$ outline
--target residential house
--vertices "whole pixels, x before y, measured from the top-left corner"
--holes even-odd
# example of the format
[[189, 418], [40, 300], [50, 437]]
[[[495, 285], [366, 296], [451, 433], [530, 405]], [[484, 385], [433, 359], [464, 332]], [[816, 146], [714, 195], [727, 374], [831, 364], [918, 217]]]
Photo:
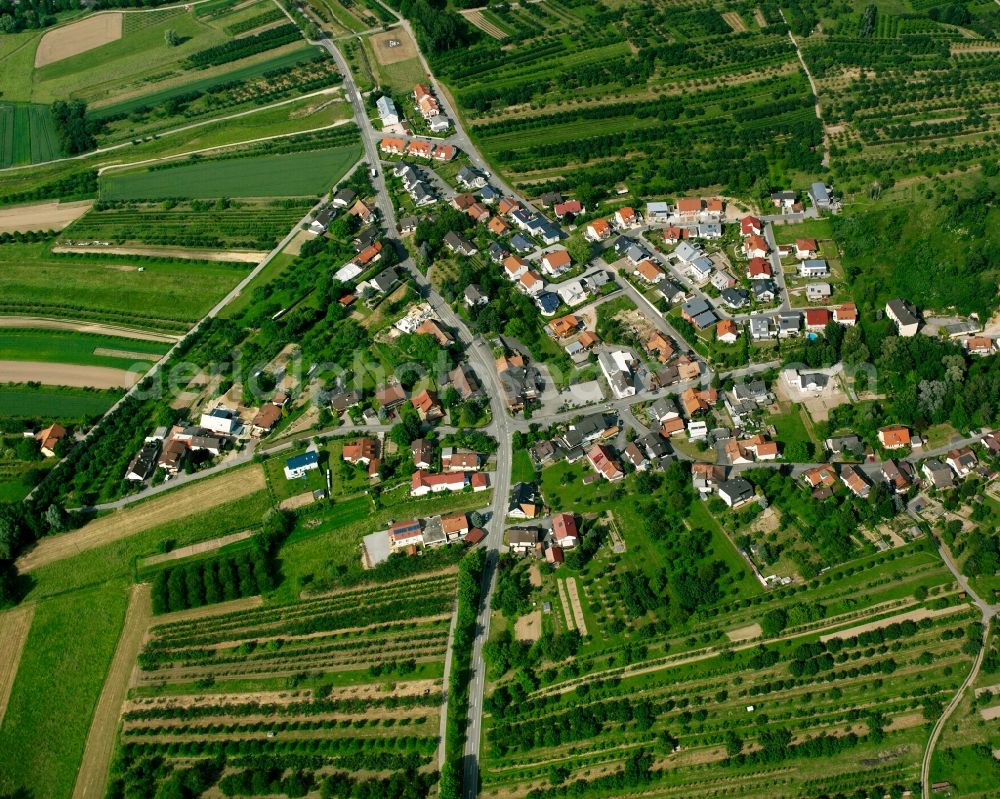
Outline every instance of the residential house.
[[794, 253], [797, 259], [802, 260], [815, 258], [819, 250], [818, 244], [815, 239], [801, 238], [796, 240]]
[[330, 403], [332, 410], [339, 414], [343, 414], [346, 410], [359, 404], [362, 398], [361, 392], [352, 389], [350, 390], [338, 391], [330, 396]]
[[574, 334], [579, 330], [581, 323], [579, 319], [572, 314], [569, 314], [549, 322], [549, 326], [554, 335], [561, 338], [567, 337]]
[[676, 244], [681, 241], [688, 238], [688, 228], [673, 225], [665, 228], [663, 232], [663, 237], [664, 243], [669, 245]]
[[890, 450], [905, 448], [911, 446], [911, 437], [909, 429], [904, 426], [897, 425], [881, 428], [878, 432], [878, 439], [883, 448]]
[[406, 143], [403, 139], [388, 137], [384, 137], [380, 143], [380, 148], [381, 152], [391, 155], [402, 155], [406, 148]]
[[980, 356], [988, 356], [992, 354], [996, 351], [996, 344], [994, 340], [987, 336], [973, 336], [965, 339], [965, 346], [968, 353]]
[[792, 387], [801, 392], [820, 393], [826, 389], [830, 381], [830, 376], [821, 372], [809, 372], [792, 369], [785, 369], [782, 374], [787, 383]]
[[487, 224], [487, 229], [494, 235], [500, 237], [504, 236], [511, 230], [509, 225], [501, 216], [493, 216]]
[[455, 253], [470, 256], [476, 254], [478, 250], [472, 242], [455, 232], [451, 231], [445, 235], [443, 242], [448, 249]]
[[644, 344], [645, 350], [651, 355], [657, 358], [660, 362], [665, 364], [674, 355], [674, 348], [671, 342], [660, 332], [656, 330]]
[[955, 484], [953, 470], [937, 459], [931, 459], [924, 462], [920, 470], [936, 489], [946, 489], [954, 487]]
[[389, 267], [378, 274], [370, 280], [370, 285], [377, 293], [386, 294], [390, 291], [401, 281], [398, 273], [394, 267]]
[[983, 445], [991, 455], [996, 456], [1000, 455], [1000, 430], [995, 431], [991, 431], [984, 436], [981, 442]]
[[913, 484], [915, 477], [915, 471], [913, 466], [909, 462], [900, 460], [890, 460], [885, 461], [882, 465], [881, 472], [882, 476], [885, 481], [895, 493], [905, 493]]
[[722, 227], [720, 223], [716, 222], [704, 222], [697, 225], [695, 234], [697, 238], [709, 240], [713, 240], [722, 238]]
[[955, 473], [957, 477], [964, 478], [973, 472], [978, 463], [977, 457], [969, 446], [951, 450], [947, 454], [946, 463]]
[[441, 517], [441, 528], [445, 535], [448, 541], [454, 541], [468, 534], [470, 530], [470, 526], [467, 514], [463, 513], [458, 513], [451, 515]]
[[511, 356], [501, 356], [496, 362], [498, 374], [506, 403], [511, 411], [522, 410], [526, 402], [535, 399], [538, 395], [539, 377], [536, 371], [527, 365], [521, 355], [516, 354]]
[[435, 160], [443, 162], [448, 162], [454, 159], [458, 152], [457, 148], [448, 144], [439, 144], [433, 149], [432, 158]]
[[779, 338], [784, 338], [792, 336], [797, 336], [801, 328], [802, 322], [802, 314], [796, 311], [789, 311], [785, 312], [779, 312], [777, 316], [778, 334]]
[[539, 543], [539, 532], [538, 528], [510, 528], [507, 532], [508, 545], [511, 552], [518, 554], [528, 554], [534, 552]]
[[769, 303], [774, 301], [777, 295], [777, 287], [773, 280], [769, 279], [754, 279], [751, 283], [751, 288], [754, 298], [759, 303]]
[[160, 444], [157, 440], [144, 444], [131, 461], [126, 472], [125, 479], [134, 482], [142, 482], [148, 479], [155, 472], [160, 451]]
[[716, 197], [708, 200], [706, 208], [706, 212], [714, 218], [720, 218], [725, 211], [725, 201], [721, 198]]
[[415, 330], [416, 334], [430, 335], [437, 341], [440, 346], [444, 347], [448, 346], [454, 342], [453, 338], [448, 332], [441, 328], [437, 320], [433, 319], [426, 319]]
[[430, 469], [434, 461], [435, 448], [433, 442], [423, 438], [419, 438], [411, 442], [411, 453], [414, 466], [419, 469]]
[[521, 276], [525, 274], [529, 268], [529, 262], [518, 256], [510, 256], [501, 263], [508, 279], [514, 281], [519, 280]]
[[833, 206], [833, 201], [828, 188], [823, 182], [813, 182], [810, 187], [809, 194], [816, 208], [822, 210], [830, 210]]
[[547, 253], [542, 258], [541, 263], [543, 272], [553, 277], [557, 277], [571, 268], [572, 264], [572, 260], [567, 250], [563, 249], [558, 249]]
[[735, 478], [719, 482], [718, 489], [719, 497], [731, 508], [739, 507], [754, 499], [755, 494], [753, 486], [748, 482], [741, 478]]
[[635, 377], [633, 372], [634, 360], [629, 352], [622, 350], [607, 352], [602, 351], [598, 355], [598, 362], [615, 398], [620, 399], [636, 395]]
[[852, 302], [847, 302], [833, 309], [833, 313], [834, 321], [844, 326], [849, 326], [853, 327], [857, 324], [859, 316], [856, 304]]
[[696, 297], [681, 306], [681, 314], [684, 319], [699, 329], [704, 329], [714, 324], [719, 320], [708, 302], [703, 297]]
[[234, 411], [220, 406], [200, 415], [199, 427], [221, 435], [233, 435], [240, 426], [240, 420], [239, 415]]
[[309, 231], [316, 235], [321, 235], [325, 233], [333, 217], [334, 212], [331, 207], [326, 207], [319, 212], [314, 220], [310, 224]]
[[756, 316], [749, 319], [749, 329], [751, 340], [758, 341], [769, 339], [774, 336], [771, 326], [771, 320], [765, 316]]
[[727, 272], [721, 270], [716, 272], [712, 275], [711, 282], [712, 286], [716, 288], [719, 292], [732, 288], [736, 286], [736, 281], [734, 277]]
[[686, 415], [689, 417], [709, 411], [719, 398], [715, 389], [707, 389], [699, 390], [692, 385], [680, 395], [680, 401]]
[[885, 308], [885, 314], [896, 324], [900, 337], [910, 337], [915, 336], [919, 328], [919, 320], [915, 309], [906, 301], [898, 298], [889, 301]]
[[663, 269], [651, 260], [645, 258], [635, 268], [634, 273], [644, 281], [649, 284], [655, 284], [666, 278], [666, 274]]
[[834, 436], [825, 440], [825, 448], [834, 456], [845, 456], [859, 457], [863, 450], [863, 446], [860, 438], [854, 434], [845, 434], [847, 435]]
[[692, 198], [687, 197], [678, 199], [677, 206], [677, 214], [680, 219], [687, 221], [693, 221], [697, 219], [701, 212], [703, 207], [703, 202], [701, 198]]
[[741, 235], [745, 237], [752, 236], [761, 236], [763, 232], [763, 223], [758, 217], [751, 215], [746, 215], [741, 220]]
[[587, 460], [596, 472], [611, 482], [616, 482], [624, 479], [625, 475], [620, 465], [615, 458], [613, 451], [608, 446], [601, 444], [595, 444], [587, 453]]
[[639, 224], [639, 218], [633, 208], [626, 206], [615, 211], [614, 218], [614, 222], [619, 229], [627, 229]]
[[730, 319], [723, 319], [718, 324], [716, 328], [716, 336], [718, 341], [728, 344], [733, 344], [739, 339], [739, 331], [735, 322]]
[[59, 444], [67, 435], [67, 431], [61, 424], [54, 423], [34, 436], [39, 445], [39, 449], [42, 455], [47, 458], [56, 457], [56, 450]]
[[744, 240], [743, 247], [743, 252], [747, 258], [765, 258], [770, 254], [770, 249], [765, 239], [759, 235], [751, 235]]
[[348, 463], [355, 464], [360, 463], [368, 466], [372, 461], [378, 457], [378, 442], [372, 438], [364, 437], [353, 440], [343, 446], [341, 456], [344, 461]]
[[542, 513], [543, 507], [535, 486], [525, 482], [518, 482], [511, 487], [510, 494], [508, 501], [507, 516], [511, 518], [522, 519], [534, 519]]
[[647, 470], [650, 465], [649, 460], [643, 449], [638, 446], [635, 442], [629, 442], [623, 451], [622, 457], [627, 462], [635, 469], [641, 471]]
[[671, 449], [664, 438], [659, 432], [652, 431], [638, 438], [637, 441], [645, 450], [647, 457], [658, 462], [663, 463], [663, 459], [671, 456]]
[[423, 543], [421, 525], [419, 521], [415, 519], [411, 519], [394, 523], [388, 528], [387, 533], [391, 549], [396, 550]]
[[827, 277], [830, 273], [828, 262], [824, 259], [811, 259], [804, 260], [799, 264], [798, 273], [800, 277]]
[[547, 440], [538, 442], [532, 446], [530, 451], [533, 460], [537, 465], [542, 466], [549, 465], [562, 458], [564, 454], [561, 445], [557, 442], [550, 440]]
[[415, 140], [411, 140], [407, 146], [407, 154], [416, 157], [431, 159], [433, 155], [433, 146], [430, 142]]
[[528, 253], [535, 249], [535, 245], [528, 239], [524, 236], [518, 233], [513, 236], [510, 241], [511, 246], [518, 252], [523, 253]]
[[668, 203], [661, 201], [647, 202], [646, 209], [646, 219], [648, 223], [653, 224], [665, 223], [668, 222], [672, 213], [672, 208]]
[[784, 210], [790, 210], [798, 201], [798, 195], [795, 191], [786, 190], [772, 193], [770, 197], [773, 205], [777, 208]]
[[376, 103], [378, 114], [384, 126], [398, 125], [400, 121], [400, 116], [392, 99], [387, 96], [380, 96]]
[[525, 294], [529, 296], [536, 296], [545, 290], [545, 283], [541, 276], [531, 271], [527, 271], [519, 277], [518, 288]]
[[746, 276], [751, 280], [768, 279], [773, 278], [773, 267], [769, 260], [763, 257], [754, 257], [749, 260]]
[[853, 464], [846, 464], [841, 469], [840, 477], [843, 484], [856, 496], [863, 499], [867, 498], [873, 486], [861, 468]]
[[481, 464], [481, 459], [479, 453], [466, 449], [449, 446], [442, 448], [441, 459], [442, 471], [478, 471]]
[[302, 477], [309, 471], [315, 470], [319, 468], [319, 461], [318, 452], [313, 450], [304, 453], [288, 459], [284, 467], [284, 473], [287, 480], [296, 479]]
[[562, 219], [568, 216], [577, 216], [585, 210], [580, 201], [574, 199], [555, 204], [553, 210], [555, 218]]
[[827, 488], [832, 488], [836, 483], [836, 475], [832, 467], [826, 465], [812, 468], [804, 472], [802, 476], [803, 481], [812, 489]]
[[480, 189], [487, 185], [487, 180], [485, 176], [477, 170], [468, 166], [463, 166], [457, 174], [456, 178], [459, 184], [469, 189]]
[[679, 380], [684, 381], [698, 379], [701, 374], [700, 362], [687, 355], [681, 355], [676, 362], [676, 366]]
[[831, 323], [833, 318], [832, 312], [824, 308], [820, 308], [814, 309], [810, 308], [805, 310], [804, 314], [805, 318], [805, 330], [812, 332], [822, 332], [825, 328], [827, 324]]
[[273, 429], [282, 418], [282, 408], [272, 403], [266, 403], [259, 411], [252, 422], [251, 427], [251, 436], [260, 437], [271, 432]]
[[469, 284], [466, 288], [463, 295], [465, 304], [470, 308], [473, 308], [485, 305], [489, 302], [489, 296], [482, 292], [481, 287], [477, 284]]
[[420, 419], [426, 421], [431, 421], [442, 418], [444, 413], [439, 402], [437, 394], [426, 389], [424, 389], [410, 399], [411, 404], [415, 409]]
[[549, 317], [554, 315], [561, 305], [561, 301], [558, 295], [550, 291], [544, 291], [535, 296], [535, 302], [543, 317]]
[[[158, 459], [158, 466], [163, 469], [169, 474], [178, 474], [189, 451], [186, 443], [171, 437], [165, 441]], [[291, 479], [296, 476], [300, 476], [309, 468], [318, 468], [318, 465], [309, 467], [299, 472], [300, 467], [298, 463], [294, 463], [294, 458], [286, 463], [285, 470], [286, 478]], [[290, 476], [290, 466], [292, 467]]]
[[423, 496], [433, 493], [440, 493], [446, 491], [461, 491], [467, 486], [467, 475], [463, 472], [432, 474], [423, 470], [418, 470], [411, 476], [411, 496]]
[[584, 235], [587, 240], [595, 243], [607, 240], [611, 234], [611, 228], [607, 221], [603, 219], [600, 219], [589, 222]]
[[396, 381], [392, 381], [376, 390], [375, 395], [376, 402], [383, 408], [390, 410], [402, 404], [406, 399], [406, 393], [402, 386]]
[[[695, 489], [703, 496], [710, 494], [725, 480], [725, 469], [721, 466], [706, 463], [696, 462], [691, 465], [692, 482]], [[738, 493], [738, 487], [733, 486], [733, 490]]]
[[565, 558], [563, 548], [559, 546], [550, 546], [545, 552], [546, 561], [554, 567], [552, 568], [557, 568], [565, 562]]
[[832, 287], [829, 283], [823, 282], [813, 282], [806, 285], [806, 296], [808, 301], [813, 302], [818, 302], [828, 299], [832, 294]]
[[745, 290], [737, 288], [729, 288], [720, 292], [720, 299], [723, 304], [732, 309], [739, 309], [745, 307], [749, 304], [749, 295]]
[[637, 265], [642, 261], [649, 258], [650, 254], [646, 249], [646, 248], [639, 244], [632, 244], [626, 251], [626, 257], [633, 266]]
[[477, 202], [475, 202], [465, 210], [467, 214], [477, 223], [482, 223], [490, 217], [490, 213], [484, 206]]
[[553, 515], [551, 519], [553, 539], [558, 546], [564, 548], [573, 548], [579, 543], [579, 535], [577, 526], [574, 515], [570, 513], [559, 513]]
[[407, 234], [415, 232], [419, 223], [418, 217], [411, 215], [402, 217], [399, 221], [399, 229], [401, 234]]

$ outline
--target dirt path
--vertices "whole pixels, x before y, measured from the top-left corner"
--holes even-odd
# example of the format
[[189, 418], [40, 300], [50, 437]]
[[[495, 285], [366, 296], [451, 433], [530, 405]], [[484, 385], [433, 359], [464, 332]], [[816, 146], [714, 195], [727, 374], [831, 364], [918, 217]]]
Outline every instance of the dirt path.
[[219, 549], [230, 544], [245, 540], [253, 535], [253, 530], [246, 530], [229, 535], [179, 548], [166, 553], [151, 556], [140, 561], [139, 568], [144, 568], [162, 563], [178, 560], [191, 556], [201, 554]]
[[97, 14], [48, 31], [42, 36], [35, 53], [34, 67], [39, 68], [91, 50], [101, 46], [118, 40], [122, 38], [123, 18], [121, 12], [111, 12]]
[[99, 347], [94, 350], [94, 355], [100, 356], [122, 358], [130, 359], [140, 361], [155, 362], [160, 360], [161, 356], [154, 353], [144, 353], [118, 349]]
[[125, 327], [71, 320], [61, 320], [43, 317], [21, 316], [0, 316], [0, 328], [20, 328], [66, 330], [83, 333], [112, 336], [140, 340], [160, 342], [173, 344], [180, 340], [183, 336], [162, 333], [158, 333]]
[[586, 622], [576, 582], [575, 577], [570, 577], [565, 580], [567, 593], [570, 600], [576, 626], [582, 637], [588, 634]]
[[9, 232], [44, 231], [51, 230], [61, 231], [88, 211], [93, 205], [92, 199], [83, 201], [63, 203], [58, 201], [13, 207], [0, 210], [0, 233]]
[[757, 622], [749, 625], [725, 632], [730, 641], [737, 642], [752, 640], [759, 637], [762, 633], [762, 628]]
[[264, 489], [266, 485], [262, 469], [258, 465], [223, 473], [218, 477], [204, 480], [96, 519], [78, 530], [42, 539], [37, 545], [18, 560], [18, 567], [22, 573], [132, 535], [173, 520], [189, 516]]
[[69, 246], [59, 245], [52, 248], [53, 253], [97, 253], [111, 255], [131, 255], [235, 263], [245, 263], [258, 264], [269, 254], [261, 251], [216, 251], [174, 247], [126, 247], [91, 245], [79, 245]]
[[130, 388], [142, 378], [145, 373], [107, 367], [88, 366], [29, 361], [10, 361], [0, 360], [0, 383], [17, 383], [38, 382], [45, 385], [103, 389]]
[[920, 608], [843, 630], [825, 634], [820, 636], [820, 640], [824, 642], [833, 638], [849, 638], [877, 629], [883, 628], [892, 624], [908, 620], [918, 622], [924, 619], [935, 618], [944, 615], [949, 615], [956, 612], [968, 610], [968, 606], [963, 604], [936, 610], [925, 608]]
[[564, 581], [556, 580], [564, 617], [566, 622], [567, 630], [571, 631], [576, 629], [575, 620], [571, 604], [566, 592]]
[[94, 714], [73, 793], [73, 799], [101, 799], [104, 795], [118, 723], [136, 662], [152, 617], [150, 584], [141, 584], [133, 587], [122, 632]]
[[0, 615], [0, 722], [2, 722], [12, 689], [21, 655], [31, 626], [36, 605], [31, 604], [12, 609]]
[[172, 623], [196, 621], [219, 615], [224, 615], [259, 608], [263, 603], [262, 597], [258, 595], [201, 607], [161, 614], [155, 617], [155, 624], [160, 625]]

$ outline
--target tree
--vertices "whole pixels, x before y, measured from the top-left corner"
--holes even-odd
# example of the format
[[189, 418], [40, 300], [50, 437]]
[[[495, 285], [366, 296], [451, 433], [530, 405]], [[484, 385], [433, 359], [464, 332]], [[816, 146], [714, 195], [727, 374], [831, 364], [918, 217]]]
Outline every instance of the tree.
[[769, 611], [764, 614], [761, 620], [761, 627], [764, 635], [770, 637], [777, 635], [784, 630], [787, 624], [787, 615], [784, 609], [780, 608], [776, 608]]
[[64, 509], [56, 503], [51, 503], [47, 509], [44, 516], [45, 523], [50, 531], [54, 533], [64, 532], [68, 527], [68, 518]]
[[734, 757], [738, 755], [742, 752], [744, 744], [743, 740], [731, 729], [726, 731], [725, 738], [725, 744], [728, 757]]
[[165, 42], [168, 47], [175, 47], [181, 44], [181, 37], [173, 28], [165, 30], [164, 35]]
[[16, 603], [20, 599], [19, 578], [17, 568], [12, 560], [0, 560], [0, 607]]

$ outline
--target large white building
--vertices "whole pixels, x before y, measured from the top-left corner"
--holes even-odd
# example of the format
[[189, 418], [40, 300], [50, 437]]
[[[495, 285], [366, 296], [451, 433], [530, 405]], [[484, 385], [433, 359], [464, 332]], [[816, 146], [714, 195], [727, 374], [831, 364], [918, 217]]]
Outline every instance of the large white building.
[[240, 422], [238, 415], [233, 411], [222, 407], [218, 407], [210, 411], [202, 414], [200, 420], [200, 427], [204, 428], [218, 434], [225, 435], [232, 435], [239, 426]]
[[398, 111], [392, 99], [386, 96], [382, 96], [378, 100], [376, 104], [379, 116], [384, 125], [398, 125], [400, 121]]

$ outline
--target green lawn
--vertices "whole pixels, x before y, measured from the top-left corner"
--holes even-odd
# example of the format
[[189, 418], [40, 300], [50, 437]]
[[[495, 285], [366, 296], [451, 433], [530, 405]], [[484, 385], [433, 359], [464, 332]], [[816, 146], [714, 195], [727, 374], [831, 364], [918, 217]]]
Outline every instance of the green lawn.
[[[32, 329], [1, 329], [0, 334], [0, 360], [25, 360], [100, 366], [127, 369], [139, 364], [151, 364], [170, 349], [171, 344], [67, 331]], [[115, 352], [120, 354], [97, 354], [98, 350]], [[135, 355], [123, 355], [119, 353], [134, 353]]]
[[19, 787], [30, 789], [32, 795], [49, 799], [67, 799], [71, 796], [95, 705], [102, 689], [124, 620], [128, 597], [127, 583], [118, 580], [90, 590], [51, 599], [38, 605], [19, 666], [0, 734], [0, 792], [8, 793]]
[[102, 180], [101, 197], [112, 200], [153, 200], [170, 198], [267, 197], [305, 196], [318, 195], [337, 182], [361, 156], [359, 144], [305, 152], [189, 163], [173, 167], [122, 174], [115, 173]]
[[0, 245], [0, 313], [51, 316], [74, 319], [107, 321], [148, 329], [182, 332], [201, 317], [242, 278], [250, 266], [239, 264], [102, 256], [53, 255], [49, 253], [50, 242]]
[[769, 417], [769, 421], [774, 425], [778, 441], [787, 448], [790, 444], [797, 443], [809, 445], [814, 444], [802, 416], [803, 410], [798, 405], [794, 405], [785, 413]]
[[514, 452], [512, 464], [512, 474], [511, 479], [513, 483], [522, 482], [534, 482], [536, 478], [535, 468], [528, 451], [523, 449]]
[[811, 238], [819, 240], [829, 240], [833, 238], [833, 232], [830, 220], [826, 218], [808, 219], [796, 224], [773, 225], [775, 240], [780, 244], [793, 244], [797, 238]]
[[48, 420], [56, 420], [69, 423], [82, 421], [86, 419], [102, 415], [121, 395], [117, 392], [77, 388], [43, 387], [36, 389], [20, 386], [0, 385], [0, 417]]
[[263, 467], [273, 499], [276, 504], [291, 497], [326, 487], [326, 470], [329, 466], [328, 455], [325, 450], [320, 450], [320, 468], [306, 472], [303, 477], [290, 480], [285, 477], [284, 470], [285, 464], [289, 458], [302, 454], [306, 451], [305, 447], [282, 453], [263, 462]]

